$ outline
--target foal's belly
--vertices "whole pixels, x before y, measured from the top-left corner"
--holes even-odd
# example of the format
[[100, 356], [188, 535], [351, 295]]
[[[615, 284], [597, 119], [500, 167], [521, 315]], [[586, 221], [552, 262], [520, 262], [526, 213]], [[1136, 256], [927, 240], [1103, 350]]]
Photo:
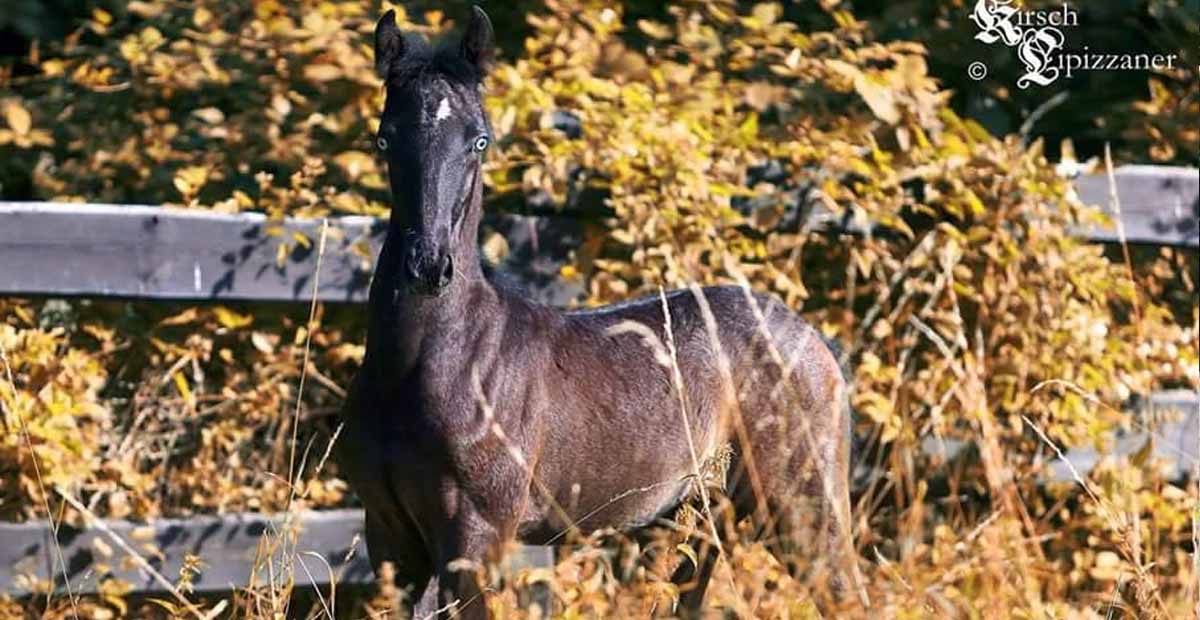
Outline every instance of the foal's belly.
[[[676, 478], [665, 481], [647, 481], [624, 488], [609, 488], [610, 493], [585, 495], [581, 492], [573, 496], [569, 491], [556, 498], [557, 507], [545, 501], [536, 502], [518, 531], [518, 539], [527, 544], [545, 545], [564, 542], [567, 533], [574, 528], [584, 534], [602, 530], [632, 531], [652, 524], [659, 518], [673, 518], [673, 513], [687, 499], [690, 487], [688, 481]], [[576, 506], [570, 506], [573, 499]]]
[[[564, 433], [557, 445], [547, 450], [539, 466], [539, 481], [531, 485], [527, 518], [519, 530], [523, 539], [533, 544], [546, 544], [542, 538], [558, 536], [571, 525], [585, 533], [602, 529], [631, 530], [650, 524], [660, 517], [670, 518], [692, 489], [692, 463], [686, 439], [679, 424], [672, 422], [661, 427], [643, 422], [639, 424], [590, 425], [568, 436]], [[697, 432], [696, 443], [699, 460], [704, 461], [713, 443], [708, 432]]]

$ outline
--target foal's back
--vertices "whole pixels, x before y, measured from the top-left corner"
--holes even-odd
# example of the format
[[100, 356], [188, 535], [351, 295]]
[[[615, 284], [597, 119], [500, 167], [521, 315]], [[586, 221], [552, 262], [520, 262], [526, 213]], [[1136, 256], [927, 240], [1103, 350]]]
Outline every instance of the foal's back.
[[[524, 530], [526, 539], [536, 543], [543, 533], [564, 525], [554, 520], [565, 512], [583, 529], [640, 526], [676, 508], [690, 491], [695, 458], [701, 466], [732, 448], [734, 460], [727, 482], [734, 497], [748, 510], [759, 499], [777, 504], [794, 494], [820, 491], [817, 479], [805, 473], [806, 463], [830, 460], [836, 474], [838, 458], [844, 459], [845, 414], [839, 406], [844, 386], [835, 360], [816, 332], [775, 298], [746, 292], [734, 286], [669, 292], [665, 297], [655, 296], [593, 310], [544, 314], [545, 310], [529, 306], [530, 318], [544, 326], [517, 330], [543, 334], [541, 341], [528, 343], [533, 382], [542, 401], [533, 407], [544, 420], [537, 448], [540, 457], [536, 475], [560, 506], [552, 506], [548, 497], [533, 492]], [[750, 477], [745, 466], [757, 469]]]

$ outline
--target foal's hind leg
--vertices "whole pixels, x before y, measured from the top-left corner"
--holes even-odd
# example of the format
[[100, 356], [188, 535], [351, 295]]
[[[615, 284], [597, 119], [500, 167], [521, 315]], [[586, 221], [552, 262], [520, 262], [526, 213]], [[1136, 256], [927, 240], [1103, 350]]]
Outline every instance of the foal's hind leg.
[[757, 470], [757, 484], [753, 484], [745, 462], [738, 458], [730, 482], [738, 520], [750, 517], [756, 537], [793, 578], [816, 585], [826, 584], [838, 598], [856, 592], [864, 603], [853, 540], [847, 476], [844, 472], [846, 455], [845, 448], [827, 439], [825, 446], [801, 444], [800, 449], [769, 455], [758, 451], [758, 464], [769, 465]]
[[[714, 528], [705, 528], [703, 533], [710, 534], [715, 530], [721, 538], [716, 544], [707, 537], [693, 536], [687, 542], [697, 551], [695, 564], [689, 559], [681, 564], [672, 575], [672, 581], [681, 591], [677, 607], [678, 615], [682, 620], [697, 620], [702, 617], [706, 592], [721, 552], [718, 545], [736, 537], [737, 524], [745, 515], [741, 514], [732, 498], [722, 493], [710, 498], [711, 509], [702, 518], [712, 517], [716, 521]], [[726, 488], [729, 488], [730, 472], [726, 472]]]
[[681, 591], [677, 607], [677, 615], [683, 620], [699, 620], [702, 616], [703, 605], [706, 592], [719, 555], [719, 551], [716, 546], [705, 541], [699, 543], [700, 548], [697, 554], [697, 563], [693, 563], [690, 559], [683, 562], [676, 570], [672, 576], [671, 580]]
[[759, 534], [765, 546], [793, 578], [805, 580], [812, 585], [828, 587], [836, 599], [842, 600], [856, 594], [863, 605], [868, 604], [857, 563], [847, 477], [839, 471], [844, 467], [843, 457], [826, 458], [824, 467], [817, 467], [803, 484], [769, 485], [770, 494], [765, 500], [770, 512], [765, 523], [757, 523]]
[[828, 501], [822, 497], [804, 496], [781, 501], [772, 501], [771, 523], [759, 531], [766, 549], [785, 567], [790, 576], [809, 585], [827, 588], [836, 598], [843, 598], [858, 586], [854, 547], [850, 535], [848, 523], [844, 523], [839, 515], [847, 514], [834, 504], [837, 500]]

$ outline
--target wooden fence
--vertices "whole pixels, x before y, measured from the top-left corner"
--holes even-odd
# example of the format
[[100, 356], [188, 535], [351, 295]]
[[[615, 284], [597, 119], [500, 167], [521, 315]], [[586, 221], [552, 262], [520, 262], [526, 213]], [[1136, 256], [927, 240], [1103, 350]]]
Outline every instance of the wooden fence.
[[[311, 299], [320, 222], [301, 219], [270, 221], [260, 214], [228, 214], [156, 207], [41, 203], [0, 203], [0, 296], [105, 297], [151, 300], [306, 302]], [[1108, 208], [1110, 185], [1104, 174], [1080, 177], [1075, 185], [1083, 201], [1104, 206], [1122, 227], [1080, 231], [1091, 240], [1102, 243], [1125, 242], [1199, 249], [1200, 173], [1196, 169], [1128, 166], [1114, 173], [1121, 211]], [[195, 582], [199, 591], [223, 590], [247, 584], [262, 533], [280, 528], [279, 520], [268, 515], [244, 514], [179, 520], [163, 519], [147, 525], [111, 520], [103, 528], [145, 552], [162, 574], [176, 576], [186, 554], [201, 556], [208, 565]], [[297, 550], [317, 553], [331, 568], [315, 561], [294, 571], [298, 583], [328, 583], [332, 572], [340, 583], [361, 583], [371, 578], [361, 539], [361, 511], [341, 510], [300, 514]], [[366, 217], [333, 217], [317, 293], [322, 302], [356, 303], [365, 301], [373, 259], [381, 245], [386, 222]], [[0, 592], [28, 594], [33, 581], [60, 574], [47, 523], [0, 524]], [[95, 591], [102, 563], [143, 592], [160, 588], [145, 572], [104, 554], [110, 542], [96, 528], [79, 531], [64, 527], [58, 534], [74, 591]], [[548, 256], [524, 230], [535, 230], [548, 220], [521, 219], [506, 229], [524, 280], [542, 299], [561, 303], [580, 292], [555, 282], [558, 262], [566, 255]], [[1200, 457], [1195, 437], [1200, 412], [1195, 393], [1183, 392], [1153, 397], [1145, 402], [1184, 409], [1184, 420], [1152, 431], [1166, 438], [1156, 444], [1157, 455], [1188, 466]], [[514, 565], [546, 565], [552, 557], [546, 549], [523, 548]], [[1118, 450], [1140, 449], [1152, 430], [1117, 437]], [[808, 226], [838, 229], [840, 220], [816, 209], [809, 213]], [[306, 239], [281, 258], [278, 249], [282, 240]]]
[[[229, 214], [145, 206], [89, 205], [54, 203], [0, 203], [0, 295], [39, 295], [194, 300], [308, 301], [317, 258], [312, 243], [317, 239], [320, 221], [290, 218], [274, 223], [261, 214]], [[1120, 215], [1105, 207], [1121, 224], [1128, 243], [1197, 248], [1200, 244], [1197, 227], [1200, 198], [1200, 170], [1185, 168], [1130, 166], [1117, 169], [1115, 176], [1121, 206]], [[332, 218], [330, 242], [323, 263], [318, 297], [325, 302], [365, 302], [373, 258], [381, 245], [386, 223], [378, 219], [354, 216]], [[1109, 187], [1105, 175], [1089, 175], [1077, 180], [1078, 193], [1087, 204], [1109, 205]], [[817, 208], [808, 214], [809, 226], [837, 229], [840, 220]], [[1118, 241], [1118, 229], [1095, 228], [1080, 233], [1098, 242], [1110, 243]], [[280, 262], [277, 250], [281, 243], [300, 236], [310, 243], [308, 247], [298, 243]]]

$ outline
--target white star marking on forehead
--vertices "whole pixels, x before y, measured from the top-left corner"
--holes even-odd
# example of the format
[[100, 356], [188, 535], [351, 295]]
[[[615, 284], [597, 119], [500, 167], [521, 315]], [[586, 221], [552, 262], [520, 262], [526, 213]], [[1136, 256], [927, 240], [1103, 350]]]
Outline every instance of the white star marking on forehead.
[[451, 113], [450, 105], [447, 97], [443, 97], [440, 102], [435, 114], [435, 120], [439, 122], [450, 117]]

